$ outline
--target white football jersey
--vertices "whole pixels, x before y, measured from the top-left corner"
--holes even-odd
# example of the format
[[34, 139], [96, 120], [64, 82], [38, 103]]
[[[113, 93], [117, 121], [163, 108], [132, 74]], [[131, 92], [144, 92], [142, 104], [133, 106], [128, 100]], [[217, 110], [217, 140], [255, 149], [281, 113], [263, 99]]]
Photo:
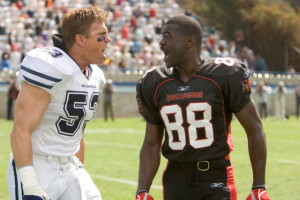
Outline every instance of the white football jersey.
[[79, 149], [81, 140], [86, 123], [93, 117], [99, 94], [102, 90], [106, 82], [103, 72], [97, 65], [88, 65], [89, 74], [88, 78], [84, 75], [75, 61], [61, 49], [54, 47], [44, 47], [35, 49], [28, 52], [21, 65], [19, 72], [18, 79], [20, 86], [25, 81], [46, 91], [50, 94], [50, 103], [39, 125], [33, 132], [31, 137], [33, 148], [33, 152], [40, 154], [48, 154], [56, 156], [70, 156], [75, 154]]

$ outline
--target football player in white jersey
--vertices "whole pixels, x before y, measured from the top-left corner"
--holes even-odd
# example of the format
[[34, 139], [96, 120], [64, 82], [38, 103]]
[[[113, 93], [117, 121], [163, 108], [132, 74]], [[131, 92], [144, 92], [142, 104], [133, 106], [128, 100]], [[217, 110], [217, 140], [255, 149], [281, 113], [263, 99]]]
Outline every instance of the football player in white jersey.
[[15, 117], [13, 129], [11, 135], [11, 143], [13, 156], [10, 157], [7, 177], [10, 195], [10, 199], [39, 200], [45, 199], [58, 200], [101, 200], [101, 194], [83, 167], [84, 157], [84, 129], [86, 124], [93, 116], [99, 95], [106, 81], [103, 73], [96, 64], [101, 64], [104, 59], [104, 51], [111, 40], [108, 35], [106, 24], [108, 13], [99, 7], [84, 8], [72, 9], [65, 14], [61, 27], [63, 35], [53, 35], [53, 41], [54, 47], [37, 48], [28, 52], [21, 65], [18, 78], [21, 89], [15, 107]]

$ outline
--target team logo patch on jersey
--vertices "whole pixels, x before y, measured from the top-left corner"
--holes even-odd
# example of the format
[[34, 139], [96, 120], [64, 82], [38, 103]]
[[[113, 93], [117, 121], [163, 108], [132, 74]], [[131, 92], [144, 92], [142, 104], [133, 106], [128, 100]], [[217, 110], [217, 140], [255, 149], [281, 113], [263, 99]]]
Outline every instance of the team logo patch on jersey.
[[188, 91], [190, 88], [190, 86], [180, 86], [178, 89], [179, 92]]
[[250, 74], [251, 75], [250, 71], [246, 71], [244, 74], [244, 78], [250, 78]]
[[252, 92], [251, 91], [251, 86], [250, 79], [246, 79], [248, 80], [245, 80], [241, 82], [242, 86], [242, 93]]
[[218, 182], [216, 183], [212, 183], [210, 187], [213, 188], [218, 188], [223, 187], [224, 183]]
[[139, 112], [142, 112], [143, 110], [142, 103], [140, 98], [136, 98], [138, 108]]
[[178, 100], [188, 99], [195, 98], [203, 98], [203, 92], [184, 92], [186, 93], [171, 94], [166, 96], [168, 102]]
[[63, 54], [59, 51], [55, 49], [50, 49], [48, 53], [54, 58], [57, 58], [63, 56]]
[[230, 191], [229, 187], [225, 186], [227, 187], [222, 187], [222, 191], [223, 190], [227, 192], [231, 192]]

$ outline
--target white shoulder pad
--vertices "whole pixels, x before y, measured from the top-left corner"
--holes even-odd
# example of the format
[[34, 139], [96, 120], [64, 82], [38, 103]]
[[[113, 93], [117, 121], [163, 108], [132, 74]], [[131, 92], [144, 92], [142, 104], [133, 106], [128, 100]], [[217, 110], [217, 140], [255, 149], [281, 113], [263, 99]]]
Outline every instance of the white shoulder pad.
[[58, 48], [54, 47], [45, 47], [43, 48], [39, 48], [29, 51], [23, 61], [22, 61], [18, 79], [19, 82], [27, 81], [29, 83], [42, 88], [46, 90], [50, 90], [54, 85], [58, 83], [66, 76], [68, 76], [74, 73], [74, 69], [79, 68], [73, 60], [64, 52]]
[[106, 79], [102, 70], [96, 65], [90, 65], [92, 70], [92, 75], [95, 79], [99, 81], [99, 88], [101, 92], [103, 88], [106, 83]]

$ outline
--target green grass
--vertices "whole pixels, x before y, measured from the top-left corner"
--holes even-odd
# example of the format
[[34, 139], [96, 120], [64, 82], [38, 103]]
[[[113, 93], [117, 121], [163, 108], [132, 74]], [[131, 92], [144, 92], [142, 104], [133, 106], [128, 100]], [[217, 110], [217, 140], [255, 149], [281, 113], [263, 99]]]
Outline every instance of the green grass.
[[[138, 168], [139, 153], [142, 143], [144, 134], [145, 122], [139, 118], [119, 118], [114, 122], [105, 122], [101, 119], [94, 120], [87, 125], [86, 132], [86, 156], [85, 167], [90, 174], [95, 183], [101, 191], [103, 200], [127, 200], [134, 199], [136, 187]], [[280, 200], [292, 200], [299, 199], [300, 171], [300, 121], [293, 118], [287, 121], [278, 121], [272, 118], [268, 121], [263, 121], [267, 138], [268, 152], [268, 161], [267, 165], [266, 178], [268, 189], [268, 193], [271, 199]], [[234, 163], [235, 175], [238, 192], [238, 199], [243, 200], [248, 194], [250, 190], [252, 182], [252, 174], [248, 155], [246, 135], [241, 127], [235, 119], [232, 125], [232, 133], [235, 146], [235, 150], [231, 153], [231, 157]], [[10, 151], [9, 135], [12, 127], [12, 123], [5, 120], [0, 120], [0, 146], [1, 150], [0, 157], [0, 199], [5, 200], [9, 199], [6, 183], [6, 171], [8, 159]], [[162, 200], [161, 181], [161, 175], [164, 169], [166, 161], [163, 159], [158, 173], [153, 183], [153, 186], [150, 192], [157, 200]]]

